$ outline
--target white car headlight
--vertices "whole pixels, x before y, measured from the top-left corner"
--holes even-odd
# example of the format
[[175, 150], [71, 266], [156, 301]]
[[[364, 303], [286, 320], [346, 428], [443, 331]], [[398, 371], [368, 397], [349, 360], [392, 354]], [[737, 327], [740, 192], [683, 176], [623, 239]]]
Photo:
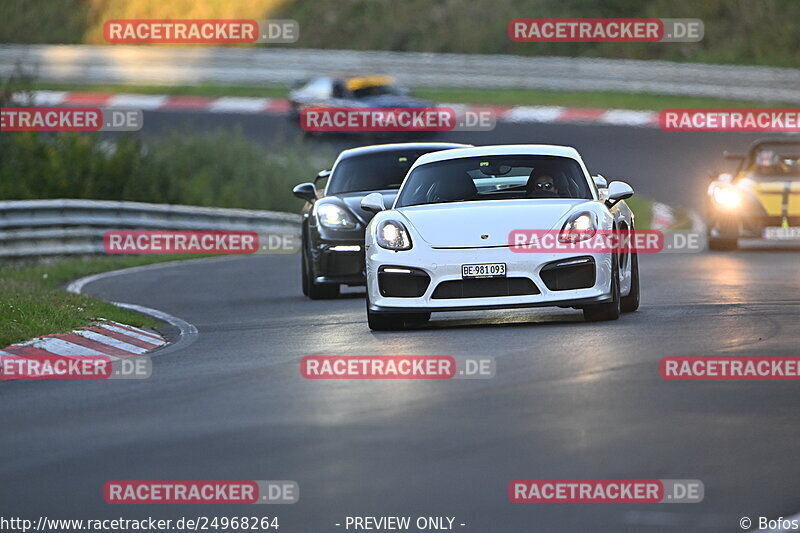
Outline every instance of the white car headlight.
[[579, 242], [590, 238], [594, 236], [597, 229], [594, 216], [590, 213], [581, 213], [570, 218], [565, 224], [561, 231], [559, 238], [560, 242], [570, 243]]
[[357, 223], [351, 215], [344, 209], [337, 205], [328, 203], [319, 206], [316, 212], [319, 223], [323, 226], [330, 229], [356, 229]]
[[409, 250], [413, 246], [407, 230], [403, 224], [396, 221], [389, 220], [380, 223], [377, 228], [377, 234], [376, 238], [378, 245], [385, 249], [394, 250]]
[[738, 190], [730, 187], [717, 186], [713, 191], [713, 197], [716, 203], [726, 208], [735, 208], [740, 206], [742, 202], [742, 195]]

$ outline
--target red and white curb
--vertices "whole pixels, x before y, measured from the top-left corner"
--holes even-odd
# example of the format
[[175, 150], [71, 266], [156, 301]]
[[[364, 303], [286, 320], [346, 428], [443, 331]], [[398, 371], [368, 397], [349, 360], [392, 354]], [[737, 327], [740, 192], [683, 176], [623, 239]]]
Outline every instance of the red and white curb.
[[[74, 358], [93, 356], [105, 356], [114, 361], [142, 355], [158, 349], [157, 356], [184, 349], [196, 341], [199, 335], [197, 327], [179, 318], [158, 310], [139, 305], [117, 302], [109, 302], [116, 306], [150, 316], [177, 329], [178, 337], [172, 343], [156, 332], [108, 320], [100, 319], [88, 326], [74, 330], [70, 333], [47, 335], [22, 343], [9, 346], [0, 350], [0, 356], [30, 357], [55, 356]], [[76, 294], [81, 294], [84, 287], [91, 282], [136, 272], [159, 269], [197, 261], [206, 261], [225, 258], [203, 258], [192, 260], [175, 261], [116, 270], [88, 276], [73, 281], [66, 287], [67, 291]]]
[[74, 330], [69, 333], [49, 335], [33, 339], [24, 343], [12, 345], [0, 350], [0, 356], [38, 357], [43, 356], [83, 357], [88, 356], [108, 356], [112, 361], [141, 355], [166, 345], [168, 341], [157, 333], [117, 322], [101, 319], [91, 325]]
[[180, 96], [114, 93], [96, 93], [49, 91], [32, 91], [32, 105], [48, 107], [75, 106], [132, 108], [144, 110], [199, 111], [225, 113], [261, 113], [284, 114], [290, 110], [289, 100], [249, 97], [218, 97]]
[[[212, 113], [241, 113], [246, 114], [261, 113], [282, 115], [288, 113], [290, 107], [289, 100], [251, 97], [218, 97], [180, 96], [113, 93], [95, 93], [52, 91], [33, 91], [32, 103], [37, 106], [80, 106], [132, 108], [144, 110], [187, 111], [200, 111]], [[512, 107], [453, 104], [444, 103], [440, 106], [452, 108], [458, 112], [492, 110], [498, 121], [517, 123], [597, 124], [644, 127], [658, 127], [658, 112], [618, 109], [595, 109], [554, 106], [516, 106]]]
[[[150, 316], [175, 328], [178, 333], [178, 337], [166, 347], [162, 347], [157, 353], [158, 356], [177, 351], [183, 350], [195, 342], [199, 336], [199, 332], [196, 326], [182, 319], [169, 314], [163, 311], [136, 304], [117, 302], [108, 302], [116, 306]], [[185, 260], [179, 260], [127, 268], [90, 275], [73, 281], [66, 287], [67, 291], [74, 294], [82, 294], [84, 287], [93, 282], [138, 272], [163, 269], [194, 262], [222, 260], [229, 259], [229, 257], [218, 257], [216, 258], [204, 258]]]

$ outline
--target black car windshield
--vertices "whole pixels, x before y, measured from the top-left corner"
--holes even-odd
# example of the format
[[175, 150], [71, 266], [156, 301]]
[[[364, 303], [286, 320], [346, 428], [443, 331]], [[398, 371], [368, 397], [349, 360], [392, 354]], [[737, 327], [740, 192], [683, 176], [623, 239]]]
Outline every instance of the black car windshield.
[[343, 159], [337, 163], [331, 176], [327, 191], [328, 195], [386, 189], [398, 189], [411, 165], [427, 151], [388, 150], [375, 153], [351, 156]]
[[427, 204], [487, 200], [534, 198], [559, 198], [592, 199], [592, 192], [579, 162], [571, 158], [550, 156], [498, 155], [447, 160], [418, 166], [408, 177], [407, 182], [397, 200], [396, 207], [403, 207]]

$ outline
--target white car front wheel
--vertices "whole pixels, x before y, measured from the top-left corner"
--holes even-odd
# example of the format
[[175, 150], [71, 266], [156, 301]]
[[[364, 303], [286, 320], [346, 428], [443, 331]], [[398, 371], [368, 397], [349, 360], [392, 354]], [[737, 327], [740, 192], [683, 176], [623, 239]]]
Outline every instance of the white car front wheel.
[[612, 297], [611, 301], [605, 303], [589, 305], [583, 308], [584, 319], [587, 321], [606, 321], [617, 320], [622, 313], [621, 304], [620, 284], [619, 275], [619, 255], [613, 252], [612, 257], [611, 291]]

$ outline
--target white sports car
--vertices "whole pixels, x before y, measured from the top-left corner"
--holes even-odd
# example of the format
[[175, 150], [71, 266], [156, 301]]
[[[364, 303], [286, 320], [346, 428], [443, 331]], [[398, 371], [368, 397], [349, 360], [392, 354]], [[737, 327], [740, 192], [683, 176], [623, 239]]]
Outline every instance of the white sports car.
[[444, 311], [549, 306], [582, 309], [586, 320], [616, 320], [622, 312], [637, 310], [639, 303], [638, 255], [629, 251], [537, 249], [535, 253], [520, 253], [510, 237], [521, 230], [555, 232], [560, 239], [574, 231], [578, 235], [634, 230], [634, 217], [623, 200], [633, 195], [632, 187], [620, 181], [607, 184], [602, 176], [592, 177], [575, 148], [549, 145], [506, 145], [447, 150], [423, 155], [411, 167], [391, 208], [385, 208], [381, 194], [369, 194], [360, 202], [363, 209], [377, 213], [366, 229], [367, 318], [371, 330], [397, 329], [427, 321], [433, 311]]

